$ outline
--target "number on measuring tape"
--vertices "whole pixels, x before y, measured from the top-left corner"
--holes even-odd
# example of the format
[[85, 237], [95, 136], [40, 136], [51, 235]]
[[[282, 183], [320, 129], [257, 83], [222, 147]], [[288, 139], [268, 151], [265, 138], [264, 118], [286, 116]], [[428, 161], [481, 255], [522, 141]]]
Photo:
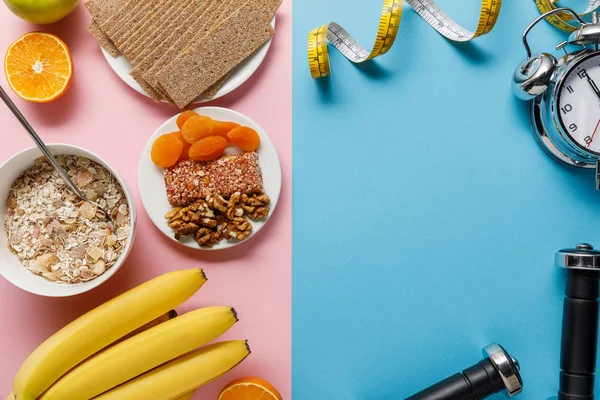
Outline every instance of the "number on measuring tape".
[[[361, 63], [387, 53], [392, 47], [397, 36], [402, 14], [403, 0], [384, 0], [384, 3], [374, 45], [371, 51], [366, 50], [342, 27], [334, 22], [319, 27], [311, 31], [308, 38], [308, 60], [312, 78], [319, 78], [329, 76], [331, 72], [328, 51], [328, 41], [349, 60], [355, 63]], [[433, 0], [406, 0], [422, 19], [442, 35], [451, 40], [459, 42], [465, 42], [486, 34], [492, 30], [496, 22], [500, 11], [502, 0], [482, 0], [481, 10], [477, 27], [474, 32], [465, 29], [448, 16]]]

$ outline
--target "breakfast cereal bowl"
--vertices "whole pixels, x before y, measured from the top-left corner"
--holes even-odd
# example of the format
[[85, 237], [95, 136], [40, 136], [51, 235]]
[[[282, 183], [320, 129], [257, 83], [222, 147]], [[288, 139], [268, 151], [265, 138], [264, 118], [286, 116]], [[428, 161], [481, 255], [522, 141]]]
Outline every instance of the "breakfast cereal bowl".
[[[110, 209], [116, 224], [114, 231], [107, 228], [105, 220], [92, 208], [75, 198], [47, 162], [35, 161], [43, 155], [37, 147], [26, 149], [15, 155], [0, 166], [0, 219], [4, 228], [0, 235], [0, 275], [19, 288], [34, 294], [51, 297], [65, 297], [84, 293], [100, 285], [114, 275], [127, 258], [133, 243], [136, 219], [136, 211], [132, 193], [124, 181], [110, 165], [94, 153], [79, 147], [65, 144], [49, 144], [49, 148], [53, 155], [66, 164], [70, 176], [87, 196], [97, 197], [96, 201]], [[21, 177], [26, 170], [29, 175]]]

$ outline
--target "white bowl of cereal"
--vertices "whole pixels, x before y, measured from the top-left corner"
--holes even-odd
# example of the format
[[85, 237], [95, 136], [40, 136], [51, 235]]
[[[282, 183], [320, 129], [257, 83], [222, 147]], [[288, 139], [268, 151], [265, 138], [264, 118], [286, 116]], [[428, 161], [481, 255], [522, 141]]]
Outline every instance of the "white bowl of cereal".
[[136, 210], [131, 191], [113, 168], [97, 155], [80, 147], [64, 144], [47, 145], [74, 182], [87, 196], [111, 212], [115, 225], [114, 229], [95, 208], [77, 198], [69, 189], [36, 147], [23, 150], [0, 166], [0, 219], [3, 223], [4, 232], [0, 234], [0, 275], [19, 288], [34, 294], [51, 297], [65, 297], [84, 293], [100, 285], [111, 277], [121, 266], [127, 257], [133, 244], [136, 219]]

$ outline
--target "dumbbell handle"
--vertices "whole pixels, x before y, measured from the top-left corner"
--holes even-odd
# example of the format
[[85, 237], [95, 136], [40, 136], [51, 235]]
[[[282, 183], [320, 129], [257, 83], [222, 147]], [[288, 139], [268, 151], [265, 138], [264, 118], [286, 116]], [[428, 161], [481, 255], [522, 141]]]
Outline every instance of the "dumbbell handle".
[[505, 386], [500, 376], [489, 359], [485, 359], [477, 364], [438, 383], [410, 397], [404, 400], [481, 400], [504, 390]]
[[594, 400], [594, 385], [597, 351], [599, 304], [598, 300], [599, 292], [599, 280], [596, 272], [572, 269], [567, 271], [566, 297], [564, 301], [562, 331], [560, 368], [561, 366], [558, 400]]

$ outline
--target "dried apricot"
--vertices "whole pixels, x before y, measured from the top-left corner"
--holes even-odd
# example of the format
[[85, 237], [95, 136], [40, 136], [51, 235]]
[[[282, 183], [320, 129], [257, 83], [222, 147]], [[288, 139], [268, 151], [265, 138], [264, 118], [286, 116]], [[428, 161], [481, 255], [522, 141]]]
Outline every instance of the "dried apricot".
[[153, 143], [151, 151], [151, 158], [154, 164], [160, 167], [165, 168], [172, 166], [178, 161], [183, 149], [183, 145], [179, 139], [175, 136], [170, 134], [166, 134], [158, 137]]
[[227, 141], [223, 138], [219, 136], [210, 136], [196, 142], [190, 147], [189, 154], [190, 158], [197, 161], [209, 161], [217, 159], [222, 155], [227, 145]]
[[228, 140], [227, 134], [232, 130], [240, 126], [239, 124], [232, 122], [218, 121], [214, 120], [214, 126], [213, 135], [220, 136], [227, 140]]
[[183, 126], [187, 120], [195, 116], [199, 116], [196, 112], [187, 110], [188, 111], [185, 111], [179, 115], [176, 122], [179, 129], [182, 129]]
[[210, 117], [204, 116], [193, 116], [185, 122], [181, 130], [184, 140], [191, 144], [192, 144], [213, 134], [214, 126], [214, 121]]
[[179, 141], [180, 140], [183, 145], [182, 153], [181, 154], [178, 161], [186, 160], [189, 159], [189, 149], [191, 145], [185, 141], [180, 131], [176, 131], [169, 134], [177, 137]]
[[245, 151], [255, 151], [260, 145], [260, 138], [258, 134], [254, 129], [244, 126], [240, 126], [230, 131], [227, 135], [231, 142]]

